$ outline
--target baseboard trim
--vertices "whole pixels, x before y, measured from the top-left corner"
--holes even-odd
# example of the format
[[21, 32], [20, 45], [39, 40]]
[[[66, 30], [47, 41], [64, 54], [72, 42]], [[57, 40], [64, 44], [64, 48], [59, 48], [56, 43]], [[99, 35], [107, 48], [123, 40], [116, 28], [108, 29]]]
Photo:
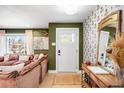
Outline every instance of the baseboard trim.
[[57, 73], [57, 71], [55, 70], [48, 70], [48, 73]]

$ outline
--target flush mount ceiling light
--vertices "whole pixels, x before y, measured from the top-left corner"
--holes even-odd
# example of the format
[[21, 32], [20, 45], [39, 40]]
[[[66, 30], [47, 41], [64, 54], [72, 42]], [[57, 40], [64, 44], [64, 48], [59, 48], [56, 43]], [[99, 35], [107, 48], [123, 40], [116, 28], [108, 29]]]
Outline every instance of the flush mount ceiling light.
[[63, 6], [59, 6], [59, 10], [60, 10], [68, 15], [73, 15], [77, 13], [78, 11], [78, 7], [75, 5], [67, 5]]
[[73, 6], [69, 5], [71, 6], [65, 6], [65, 13], [69, 15], [72, 15], [77, 13], [78, 11], [77, 10], [77, 6]]
[[29, 24], [25, 27], [30, 28], [30, 25]]

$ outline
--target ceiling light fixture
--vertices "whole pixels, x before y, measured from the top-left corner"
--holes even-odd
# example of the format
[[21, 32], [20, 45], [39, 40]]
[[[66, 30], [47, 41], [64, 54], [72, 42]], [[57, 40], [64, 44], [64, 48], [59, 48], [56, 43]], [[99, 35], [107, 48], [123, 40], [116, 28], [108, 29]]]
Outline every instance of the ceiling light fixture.
[[73, 15], [77, 13], [79, 9], [79, 6], [73, 5], [66, 5], [62, 6], [58, 6], [59, 11], [63, 12], [68, 15]]
[[29, 24], [25, 27], [30, 28], [30, 25]]
[[65, 13], [69, 15], [72, 15], [77, 13], [78, 11], [77, 6], [73, 6], [71, 5], [69, 6], [65, 6]]

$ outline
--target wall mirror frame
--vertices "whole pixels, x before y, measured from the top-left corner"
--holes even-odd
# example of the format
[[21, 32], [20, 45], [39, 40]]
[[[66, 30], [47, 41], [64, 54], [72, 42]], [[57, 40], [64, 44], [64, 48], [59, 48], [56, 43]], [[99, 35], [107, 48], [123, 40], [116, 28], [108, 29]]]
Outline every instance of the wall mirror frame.
[[122, 11], [120, 10], [113, 12], [101, 20], [98, 27], [98, 38], [97, 53], [97, 57], [96, 62], [98, 66], [98, 64], [102, 66], [102, 67], [111, 68], [107, 70], [110, 70], [110, 72], [115, 71], [113, 70], [114, 68], [111, 63], [113, 61], [109, 59], [106, 54], [106, 49], [109, 45], [111, 43], [112, 39], [116, 39], [121, 36], [121, 17]]

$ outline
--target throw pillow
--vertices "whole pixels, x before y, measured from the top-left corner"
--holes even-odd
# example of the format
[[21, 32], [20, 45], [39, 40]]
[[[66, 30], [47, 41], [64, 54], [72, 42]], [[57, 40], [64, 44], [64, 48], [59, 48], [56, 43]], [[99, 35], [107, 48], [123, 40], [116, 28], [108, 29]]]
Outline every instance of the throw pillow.
[[39, 56], [38, 60], [44, 57], [44, 54], [42, 52]]
[[2, 56], [0, 56], [0, 62], [3, 62], [4, 61], [4, 57]]
[[21, 56], [20, 55], [19, 60], [21, 60], [29, 61], [29, 56], [27, 55], [25, 56]]
[[39, 55], [37, 54], [36, 55], [35, 53], [34, 58], [33, 60], [35, 60], [33, 61], [38, 60]]
[[32, 61], [34, 59], [34, 55], [33, 54], [29, 56], [29, 60]]
[[19, 60], [19, 55], [17, 54], [10, 54], [8, 60], [8, 61]]

